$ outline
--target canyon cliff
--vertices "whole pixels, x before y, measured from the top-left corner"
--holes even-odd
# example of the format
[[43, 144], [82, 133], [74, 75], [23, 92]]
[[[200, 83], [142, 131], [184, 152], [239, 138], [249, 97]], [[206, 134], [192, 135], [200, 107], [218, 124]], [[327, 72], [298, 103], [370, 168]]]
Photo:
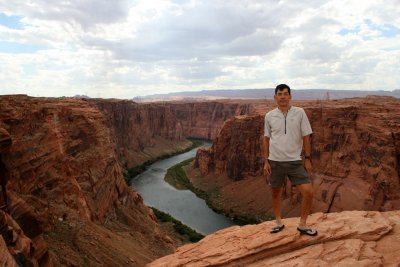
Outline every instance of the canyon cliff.
[[[244, 114], [248, 114], [252, 112], [252, 107], [249, 103], [242, 101], [234, 101], [219, 102], [215, 101], [205, 102], [192, 102], [188, 103], [180, 102], [158, 102], [143, 104], [139, 104], [131, 101], [111, 100], [91, 100], [90, 103], [96, 106], [106, 114], [109, 126], [116, 138], [119, 159], [123, 166], [129, 168], [142, 163], [159, 155], [156, 150], [163, 150], [163, 154], [167, 149], [179, 149], [179, 145], [176, 141], [182, 141], [189, 137], [202, 139], [213, 140], [217, 135], [225, 120], [236, 115]], [[187, 141], [182, 144], [187, 146]], [[169, 140], [175, 141], [173, 143], [167, 141]]]
[[[335, 101], [320, 101], [294, 102], [295, 105], [304, 107], [314, 131], [312, 138], [313, 185], [315, 194], [313, 211], [332, 212], [348, 210], [369, 210], [386, 211], [400, 209], [400, 100], [388, 97], [369, 97]], [[210, 193], [214, 206], [232, 216], [240, 215], [266, 219], [272, 215], [270, 193], [263, 173], [263, 153], [261, 149], [261, 139], [264, 133], [264, 113], [273, 108], [273, 103], [259, 104], [253, 106], [260, 115], [248, 116], [238, 116], [227, 121], [209, 150], [198, 150], [194, 169], [188, 171], [194, 185]], [[283, 209], [285, 216], [298, 216], [300, 199], [299, 195], [288, 181], [285, 188]]]
[[[90, 105], [85, 101], [73, 99], [45, 99], [20, 96], [0, 98], [0, 114], [2, 132], [7, 132], [12, 142], [9, 148], [1, 151], [3, 160], [9, 171], [8, 194], [11, 219], [3, 216], [4, 236], [10, 235], [14, 237], [8, 240], [7, 246], [13, 246], [19, 233], [31, 241], [30, 250], [15, 249], [23, 254], [14, 254], [35, 265], [69, 265], [82, 266], [97, 262], [110, 266], [116, 264], [120, 266], [128, 265], [131, 258], [142, 265], [152, 259], [173, 251], [172, 241], [160, 230], [151, 210], [144, 205], [141, 197], [126, 185], [115, 150], [116, 145], [107, 123], [107, 117], [100, 111]], [[124, 247], [119, 243], [130, 243], [134, 245]]]
[[0, 146], [1, 160], [6, 169], [9, 214], [0, 210], [0, 265], [9, 266], [26, 263], [36, 266], [142, 266], [158, 257], [173, 252], [176, 245], [161, 229], [151, 209], [144, 205], [142, 197], [125, 183], [123, 170], [165, 154], [172, 153], [191, 145], [184, 137], [214, 138], [225, 120], [230, 117], [249, 112], [250, 106], [245, 103], [171, 103], [137, 104], [131, 101], [74, 99], [68, 98], [34, 98], [22, 95], [0, 97]]

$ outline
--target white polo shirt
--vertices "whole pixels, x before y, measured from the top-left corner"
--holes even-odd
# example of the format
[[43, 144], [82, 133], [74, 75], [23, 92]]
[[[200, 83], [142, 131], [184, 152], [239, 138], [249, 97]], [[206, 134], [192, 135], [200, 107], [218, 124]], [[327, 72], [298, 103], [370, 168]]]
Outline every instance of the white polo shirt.
[[276, 108], [268, 112], [265, 116], [264, 135], [270, 138], [269, 143], [269, 155], [268, 159], [276, 161], [290, 161], [301, 160], [301, 155], [303, 144], [303, 137], [312, 134], [312, 129], [306, 114], [303, 108], [291, 106], [287, 113], [286, 118], [282, 111], [278, 108]]

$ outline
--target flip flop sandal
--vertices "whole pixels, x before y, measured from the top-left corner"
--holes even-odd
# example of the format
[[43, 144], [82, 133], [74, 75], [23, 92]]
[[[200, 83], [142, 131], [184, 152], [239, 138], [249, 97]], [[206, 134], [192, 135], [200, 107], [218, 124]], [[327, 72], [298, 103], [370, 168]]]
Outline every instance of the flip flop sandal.
[[300, 233], [301, 234], [305, 234], [311, 236], [316, 236], [318, 233], [318, 231], [312, 228], [303, 228], [303, 229], [298, 227], [297, 229]]
[[272, 228], [270, 232], [271, 233], [277, 233], [283, 230], [285, 226], [284, 224], [280, 225], [277, 225]]

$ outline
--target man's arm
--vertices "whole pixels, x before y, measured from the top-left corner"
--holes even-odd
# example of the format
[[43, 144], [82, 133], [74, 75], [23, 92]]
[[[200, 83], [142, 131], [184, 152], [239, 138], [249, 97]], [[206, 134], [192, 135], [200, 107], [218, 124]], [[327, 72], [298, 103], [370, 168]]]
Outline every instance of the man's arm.
[[304, 164], [305, 166], [306, 171], [309, 173], [311, 173], [312, 169], [311, 154], [311, 135], [308, 135], [303, 137], [303, 146], [305, 154], [304, 158], [305, 158]]
[[268, 160], [269, 154], [269, 140], [270, 138], [266, 136], [263, 137], [262, 146], [262, 155], [264, 158], [264, 172], [268, 177], [271, 173], [271, 168]]

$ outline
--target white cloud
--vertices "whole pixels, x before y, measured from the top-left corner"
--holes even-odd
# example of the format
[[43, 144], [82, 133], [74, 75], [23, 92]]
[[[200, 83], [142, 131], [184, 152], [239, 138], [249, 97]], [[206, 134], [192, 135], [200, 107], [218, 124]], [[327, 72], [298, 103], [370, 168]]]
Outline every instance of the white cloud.
[[131, 1], [127, 0], [116, 0], [112, 1], [104, 0], [70, 0], [49, 2], [45, 0], [36, 0], [34, 1], [17, 1], [19, 2], [4, 1], [1, 5], [1, 10], [13, 14], [20, 15], [26, 18], [27, 21], [38, 20], [52, 22], [58, 22], [62, 21], [70, 23], [76, 23], [88, 30], [94, 25], [100, 23], [113, 23], [124, 19], [128, 14], [129, 7]]
[[25, 93], [32, 95], [55, 96], [85, 94], [95, 97], [131, 98], [138, 95], [185, 90], [271, 87], [280, 82], [286, 82], [296, 88], [377, 89], [393, 90], [400, 87], [398, 56], [400, 52], [400, 5], [398, 0], [374, 1], [370, 0], [288, 1], [245, 0], [240, 2], [232, 0], [154, 0], [120, 1], [69, 0], [52, 3], [42, 0], [13, 3], [4, 1], [0, 3], [0, 12], [21, 19], [22, 29], [9, 28], [0, 22], [0, 84], [0, 94]]

